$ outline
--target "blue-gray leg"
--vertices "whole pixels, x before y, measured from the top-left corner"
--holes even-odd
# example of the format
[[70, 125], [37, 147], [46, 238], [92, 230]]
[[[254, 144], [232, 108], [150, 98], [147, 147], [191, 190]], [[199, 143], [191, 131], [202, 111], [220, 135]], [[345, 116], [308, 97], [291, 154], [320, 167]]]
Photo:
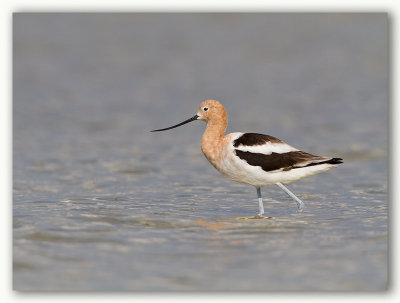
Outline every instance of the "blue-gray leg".
[[304, 203], [298, 198], [287, 188], [282, 184], [278, 182], [278, 183], [275, 184], [277, 185], [289, 195], [297, 204], [298, 212], [302, 212], [304, 207]]
[[263, 199], [262, 201], [261, 192], [261, 188], [255, 188], [257, 189], [257, 193], [259, 204], [259, 214], [257, 215], [262, 216], [264, 214]]

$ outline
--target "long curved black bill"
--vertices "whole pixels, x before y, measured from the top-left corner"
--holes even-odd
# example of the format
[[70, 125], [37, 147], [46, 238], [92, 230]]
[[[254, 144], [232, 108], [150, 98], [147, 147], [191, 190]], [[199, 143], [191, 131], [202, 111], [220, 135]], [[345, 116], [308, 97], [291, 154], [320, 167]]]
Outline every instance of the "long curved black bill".
[[151, 132], [154, 132], [163, 131], [175, 128], [188, 123], [193, 121], [197, 120], [199, 116], [197, 115], [196, 115], [192, 117], [191, 118], [180, 123], [176, 125], [166, 128], [154, 130], [151, 130]]

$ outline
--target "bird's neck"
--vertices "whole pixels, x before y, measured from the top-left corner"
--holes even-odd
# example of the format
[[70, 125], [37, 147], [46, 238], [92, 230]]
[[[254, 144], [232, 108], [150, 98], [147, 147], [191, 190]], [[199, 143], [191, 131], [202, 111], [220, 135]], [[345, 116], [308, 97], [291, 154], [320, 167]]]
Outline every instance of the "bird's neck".
[[227, 120], [223, 118], [222, 122], [221, 120], [216, 122], [210, 120], [207, 124], [207, 126], [202, 138], [201, 147], [204, 154], [211, 164], [216, 165], [216, 162], [218, 162], [222, 155], [222, 148], [223, 146], [222, 141], [224, 137], [227, 124]]

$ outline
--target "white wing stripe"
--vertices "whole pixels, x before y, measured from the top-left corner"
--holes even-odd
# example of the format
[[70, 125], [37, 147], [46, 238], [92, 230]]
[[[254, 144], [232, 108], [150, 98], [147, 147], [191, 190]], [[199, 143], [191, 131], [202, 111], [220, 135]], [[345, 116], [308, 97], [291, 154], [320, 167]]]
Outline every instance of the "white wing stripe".
[[261, 153], [267, 155], [269, 155], [273, 153], [280, 153], [280, 154], [294, 151], [298, 151], [299, 150], [285, 143], [276, 143], [266, 142], [266, 143], [262, 145], [258, 145], [248, 146], [239, 145], [236, 149], [243, 151], [255, 153]]

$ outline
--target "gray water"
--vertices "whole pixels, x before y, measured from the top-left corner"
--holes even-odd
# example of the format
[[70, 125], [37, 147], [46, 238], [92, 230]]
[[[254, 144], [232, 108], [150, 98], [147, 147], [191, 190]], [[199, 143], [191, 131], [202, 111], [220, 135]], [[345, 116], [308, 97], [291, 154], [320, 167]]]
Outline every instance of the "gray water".
[[[388, 16], [383, 14], [94, 14], [18, 13], [13, 15], [13, 286], [15, 290], [56, 291], [82, 290], [113, 291], [376, 291], [388, 288], [388, 214], [387, 167], [388, 125]], [[319, 155], [341, 157], [345, 160], [340, 168], [288, 185], [305, 203], [304, 213], [296, 213], [296, 204], [279, 187], [263, 187], [266, 218], [253, 219], [258, 210], [257, 196], [254, 187], [225, 179], [207, 161], [199, 150], [204, 123], [195, 122], [168, 132], [152, 133], [148, 130], [173, 125], [194, 115], [200, 102], [209, 98], [219, 99], [225, 106], [229, 116], [228, 131], [258, 132], [273, 135], [298, 148]]]

